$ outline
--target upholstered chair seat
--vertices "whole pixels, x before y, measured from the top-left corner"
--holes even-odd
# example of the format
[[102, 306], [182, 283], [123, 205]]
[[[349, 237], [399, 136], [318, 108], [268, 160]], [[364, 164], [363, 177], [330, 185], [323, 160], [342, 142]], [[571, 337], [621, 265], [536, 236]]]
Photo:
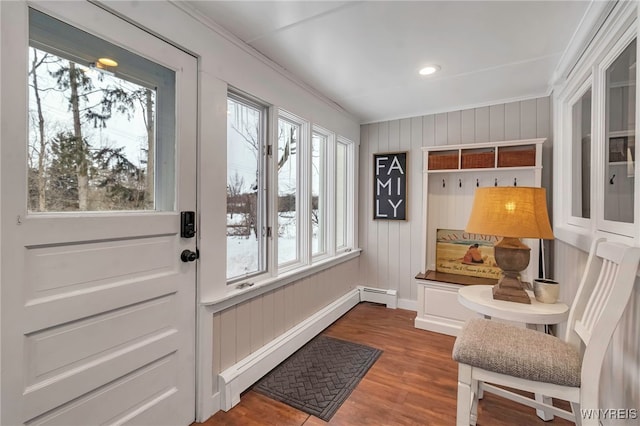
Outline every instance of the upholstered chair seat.
[[[640, 263], [640, 248], [596, 238], [592, 243], [584, 272], [570, 310], [564, 339], [533, 330], [501, 322], [478, 318], [468, 320], [461, 330], [454, 345], [452, 356], [458, 363], [458, 388], [456, 426], [475, 426], [478, 418], [478, 405], [486, 391], [536, 409], [539, 417], [551, 421], [555, 415], [574, 422], [579, 426], [599, 426], [598, 416], [581, 416], [585, 412], [598, 412], [600, 408], [600, 379], [604, 360], [613, 334], [632, 295]], [[554, 405], [553, 398], [569, 402], [570, 409]], [[527, 391], [525, 395], [514, 390]]]
[[477, 318], [469, 320], [462, 329], [455, 343], [452, 356], [458, 362], [498, 373], [530, 380], [574, 387], [580, 387], [581, 361], [581, 356], [572, 346], [558, 338], [537, 331], [495, 321]]

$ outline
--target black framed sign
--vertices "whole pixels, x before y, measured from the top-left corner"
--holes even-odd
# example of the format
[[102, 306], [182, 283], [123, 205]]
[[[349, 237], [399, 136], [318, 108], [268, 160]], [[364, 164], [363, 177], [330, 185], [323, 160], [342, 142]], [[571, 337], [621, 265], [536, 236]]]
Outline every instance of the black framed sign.
[[374, 219], [397, 220], [406, 220], [407, 206], [407, 152], [400, 152], [396, 153], [383, 153], [373, 154], [374, 180], [374, 198], [373, 203], [374, 215]]

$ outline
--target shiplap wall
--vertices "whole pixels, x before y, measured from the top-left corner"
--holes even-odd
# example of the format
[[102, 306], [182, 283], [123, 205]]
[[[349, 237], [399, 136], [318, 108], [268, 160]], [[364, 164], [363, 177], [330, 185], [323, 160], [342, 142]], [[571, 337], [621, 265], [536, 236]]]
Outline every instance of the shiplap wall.
[[[552, 114], [550, 97], [533, 99], [472, 109], [369, 124], [361, 126], [359, 200], [359, 242], [363, 252], [360, 258], [359, 284], [380, 288], [397, 290], [401, 304], [410, 307], [417, 297], [413, 278], [421, 270], [422, 202], [422, 147], [537, 138], [548, 138], [543, 147], [543, 163], [542, 186], [546, 187], [549, 206], [551, 202], [552, 129], [551, 120]], [[408, 221], [373, 220], [373, 153], [408, 151], [408, 205]], [[550, 244], [546, 244], [547, 255], [552, 252]], [[548, 266], [546, 276], [552, 276], [552, 272]]]
[[[358, 271], [358, 259], [356, 258], [254, 298], [213, 315], [213, 373], [217, 374], [254, 352], [277, 337], [355, 288]], [[214, 381], [214, 393], [217, 392], [217, 381]]]

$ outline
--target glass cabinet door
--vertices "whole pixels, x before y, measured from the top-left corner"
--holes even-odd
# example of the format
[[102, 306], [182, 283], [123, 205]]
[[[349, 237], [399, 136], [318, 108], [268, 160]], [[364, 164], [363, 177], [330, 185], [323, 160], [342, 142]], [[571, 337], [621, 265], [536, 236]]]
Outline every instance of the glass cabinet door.
[[605, 79], [606, 112], [605, 133], [604, 219], [610, 221], [628, 223], [633, 223], [634, 219], [635, 126], [636, 105], [636, 40], [634, 39], [606, 70]]
[[585, 93], [571, 106], [572, 122], [572, 159], [571, 163], [572, 175], [572, 201], [571, 216], [579, 218], [589, 219], [591, 215], [590, 207], [591, 203], [591, 133], [592, 91], [590, 86]]

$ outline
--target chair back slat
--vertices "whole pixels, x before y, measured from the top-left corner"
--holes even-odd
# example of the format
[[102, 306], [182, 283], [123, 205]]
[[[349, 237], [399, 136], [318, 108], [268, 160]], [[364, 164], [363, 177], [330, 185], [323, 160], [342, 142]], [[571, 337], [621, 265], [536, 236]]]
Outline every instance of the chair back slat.
[[571, 308], [565, 340], [578, 348], [581, 342], [587, 347], [600, 324], [603, 316], [610, 322], [615, 318], [614, 328], [606, 327], [605, 333], [610, 335], [606, 338], [608, 342], [626, 306], [626, 302], [621, 306], [615, 306], [621, 300], [627, 301], [631, 293], [637, 272], [640, 249], [631, 247], [621, 244], [607, 242], [603, 239], [598, 239], [593, 242], [581, 282]]
[[619, 264], [613, 262], [607, 259], [603, 259], [601, 270], [595, 286], [585, 308], [584, 312], [580, 321], [588, 334], [580, 336], [585, 344], [588, 344], [590, 336], [597, 321], [603, 313], [607, 301], [611, 295], [619, 267]]
[[637, 277], [640, 258], [640, 248], [597, 240], [592, 245], [582, 279], [571, 308], [565, 340], [583, 353], [581, 373], [581, 406], [589, 408], [598, 408], [600, 375], [605, 355], [615, 329], [629, 301]]

